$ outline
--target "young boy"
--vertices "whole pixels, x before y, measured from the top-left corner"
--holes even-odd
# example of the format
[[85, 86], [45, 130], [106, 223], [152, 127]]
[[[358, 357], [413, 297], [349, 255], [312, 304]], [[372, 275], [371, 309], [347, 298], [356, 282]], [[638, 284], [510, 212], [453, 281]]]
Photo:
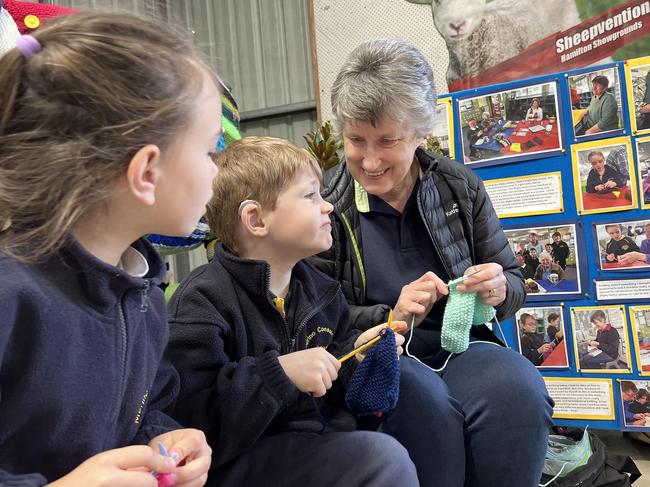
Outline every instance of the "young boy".
[[546, 353], [551, 350], [551, 345], [545, 342], [543, 334], [537, 332], [537, 322], [534, 316], [528, 313], [522, 313], [519, 319], [522, 332], [520, 339], [521, 349], [521, 353], [532, 363], [536, 366], [542, 365]]
[[[344, 404], [346, 386], [362, 355], [340, 364], [338, 358], [377, 335], [385, 323], [360, 334], [350, 326], [347, 304], [338, 284], [302, 260], [329, 248], [332, 243], [330, 220], [331, 205], [322, 200], [319, 192], [321, 172], [315, 160], [307, 152], [277, 138], [250, 137], [236, 142], [215, 158], [220, 171], [214, 185], [214, 195], [207, 212], [208, 223], [221, 240], [210, 263], [193, 271], [175, 294], [170, 305], [171, 338], [169, 352], [182, 377], [182, 388], [175, 415], [190, 425], [201, 425], [214, 448], [213, 469], [207, 485], [345, 485], [418, 485], [415, 469], [404, 448], [386, 433], [355, 431], [356, 421]], [[396, 335], [397, 353], [401, 353], [402, 335]]]
[[560, 319], [560, 315], [556, 313], [550, 313], [547, 318], [549, 324], [546, 330], [549, 340], [552, 345], [558, 345], [563, 338], [563, 333], [561, 329]]
[[619, 257], [630, 252], [635, 252], [639, 251], [638, 245], [629, 237], [623, 235], [622, 232], [621, 225], [617, 224], [605, 225], [605, 230], [611, 238], [606, 245], [605, 253], [607, 262], [617, 262]]

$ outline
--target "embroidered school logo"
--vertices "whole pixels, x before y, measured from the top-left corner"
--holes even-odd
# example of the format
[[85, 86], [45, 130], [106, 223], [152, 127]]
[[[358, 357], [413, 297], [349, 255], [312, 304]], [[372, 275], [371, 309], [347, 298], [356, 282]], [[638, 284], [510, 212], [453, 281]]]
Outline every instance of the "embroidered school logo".
[[143, 412], [145, 408], [148, 398], [149, 391], [147, 390], [146, 390], [142, 399], [135, 418], [135, 424], [140, 424], [142, 417]]
[[446, 211], [445, 212], [446, 216], [448, 217], [453, 215], [459, 212], [459, 208], [457, 203], [453, 203], [453, 204], [450, 210]]
[[[334, 334], [331, 328], [321, 326], [317, 326], [315, 331], [309, 333], [306, 338], [305, 347], [308, 348], [313, 339], [318, 336], [319, 338], [324, 334], [329, 336], [325, 343], [319, 343], [319, 345], [328, 345], [333, 337]], [[320, 342], [322, 340], [317, 340]]]

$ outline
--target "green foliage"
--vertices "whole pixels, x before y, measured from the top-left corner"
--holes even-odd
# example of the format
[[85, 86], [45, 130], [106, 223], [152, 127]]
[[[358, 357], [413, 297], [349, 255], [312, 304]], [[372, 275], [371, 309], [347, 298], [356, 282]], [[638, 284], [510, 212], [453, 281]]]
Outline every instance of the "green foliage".
[[444, 150], [443, 152], [441, 145], [440, 140], [437, 136], [433, 136], [433, 135], [426, 138], [426, 150], [429, 152], [436, 153], [441, 155], [445, 155]]
[[327, 121], [320, 126], [316, 130], [305, 135], [303, 137], [307, 144], [308, 150], [317, 160], [322, 170], [325, 171], [337, 165], [340, 161], [340, 157], [338, 152], [342, 149], [343, 144], [335, 139], [333, 135], [332, 126], [331, 122]]

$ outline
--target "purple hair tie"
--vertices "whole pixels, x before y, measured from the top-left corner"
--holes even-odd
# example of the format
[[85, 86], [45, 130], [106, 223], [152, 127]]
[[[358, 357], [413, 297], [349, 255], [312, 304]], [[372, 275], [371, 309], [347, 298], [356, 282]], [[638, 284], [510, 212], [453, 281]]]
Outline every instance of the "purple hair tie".
[[42, 50], [42, 46], [38, 40], [31, 35], [28, 34], [19, 36], [16, 40], [16, 47], [21, 53], [24, 57], [29, 59], [35, 54]]

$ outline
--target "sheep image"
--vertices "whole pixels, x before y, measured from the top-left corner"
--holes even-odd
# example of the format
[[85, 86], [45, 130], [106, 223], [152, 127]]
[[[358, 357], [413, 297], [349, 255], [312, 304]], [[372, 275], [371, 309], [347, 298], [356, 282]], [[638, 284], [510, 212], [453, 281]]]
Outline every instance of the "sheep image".
[[562, 31], [581, 22], [574, 0], [495, 0], [488, 2], [484, 0], [407, 0], [408, 2], [418, 4], [430, 4], [432, 8], [434, 25], [445, 41], [449, 52], [449, 64], [446, 81], [450, 83], [460, 78], [478, 75], [485, 70], [515, 56], [531, 44], [556, 32]]

